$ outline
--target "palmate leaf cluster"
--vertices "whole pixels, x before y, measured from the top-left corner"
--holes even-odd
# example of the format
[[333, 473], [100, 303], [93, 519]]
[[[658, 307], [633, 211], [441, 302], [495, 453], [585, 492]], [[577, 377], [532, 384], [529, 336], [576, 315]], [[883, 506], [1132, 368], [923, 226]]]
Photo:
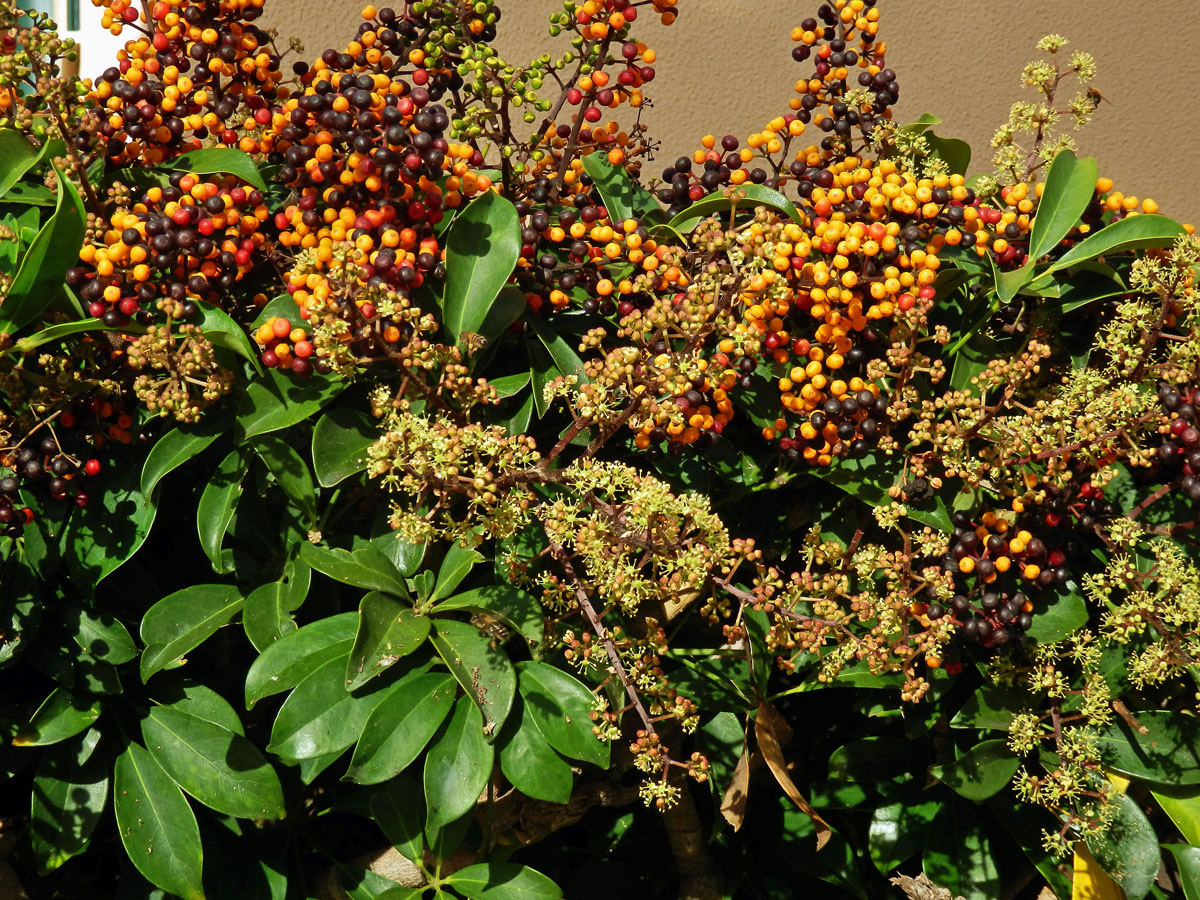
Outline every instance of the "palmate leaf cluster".
[[[870, 451], [811, 466], [781, 451], [777, 384], [790, 376], [745, 321], [739, 298], [753, 289], [776, 301], [792, 289], [767, 280], [778, 245], [800, 246], [821, 218], [788, 180], [711, 191], [670, 217], [633, 170], [597, 151], [582, 159], [587, 197], [660, 239], [671, 288], [616, 261], [609, 282], [641, 306], [608, 312], [568, 296], [562, 309], [536, 308], [523, 274], [527, 175], [579, 146], [500, 153], [497, 188], [447, 212], [442, 256], [416, 300], [374, 284], [353, 247], [277, 254], [186, 323], [110, 325], [85, 315], [67, 276], [84, 243], [103, 233], [89, 200], [122, 204], [133, 185], [166, 183], [176, 163], [118, 168], [71, 152], [43, 127], [0, 129], [0, 477], [15, 471], [18, 448], [82, 404], [130, 401], [85, 505], [20, 488], [32, 521], [0, 539], [0, 818], [16, 832], [0, 853], [33, 898], [580, 898], [637, 890], [647, 897], [886, 897], [893, 877], [923, 875], [955, 897], [1070, 896], [1089, 878], [1109, 897], [1200, 897], [1200, 563], [1196, 551], [1197, 507], [1179, 460], [1163, 462], [1182, 394], [1200, 387], [1196, 240], [1172, 219], [1097, 204], [1096, 165], [1058, 139], [1022, 150], [1015, 139], [1054, 122], [1054, 66], [1038, 63], [1022, 75], [1044, 102], [1017, 109], [997, 139], [995, 187], [1041, 183], [1024, 264], [946, 245], [932, 295], [881, 327], [879, 353], [863, 369], [888, 401], [882, 436]], [[954, 597], [988, 590], [954, 551], [965, 536], [1027, 529], [1064, 549], [1063, 578], [1030, 593], [1031, 623], [1007, 647], [968, 639]], [[578, 63], [574, 52], [516, 71], [481, 43], [460, 58], [478, 95], [457, 124], [472, 141], [495, 133], [501, 104], [545, 114], [546, 78]], [[684, 435], [692, 426], [687, 398], [730, 353], [757, 354], [718, 439], [697, 451], [648, 453], [638, 430]], [[870, 150], [916, 181], [963, 173], [971, 153], [921, 121], [873, 129]], [[264, 363], [257, 336], [278, 317], [301, 321], [284, 268], [331, 287], [306, 309], [316, 355], [331, 364], [306, 378]], [[191, 169], [235, 176], [281, 215], [293, 198], [268, 154], [215, 145], [191, 154]], [[359, 356], [344, 309], [357, 298], [409, 327], [410, 342], [387, 358]], [[431, 7], [494, 26], [490, 3], [434, 2]], [[1066, 67], [1086, 83], [1095, 73], [1090, 56], [1074, 53]], [[554, 29], [579, 21], [572, 3]], [[594, 60], [603, 39], [579, 39]]]

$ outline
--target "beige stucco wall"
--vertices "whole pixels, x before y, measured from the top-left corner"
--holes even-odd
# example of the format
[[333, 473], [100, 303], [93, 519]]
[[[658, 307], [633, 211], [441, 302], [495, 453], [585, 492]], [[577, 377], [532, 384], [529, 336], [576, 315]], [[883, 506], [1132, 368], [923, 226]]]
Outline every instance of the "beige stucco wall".
[[[1032, 45], [1045, 33], [1058, 32], [1096, 56], [1100, 73], [1094, 84], [1109, 100], [1078, 139], [1082, 152], [1098, 157], [1101, 173], [1113, 178], [1124, 193], [1156, 198], [1165, 214], [1200, 222], [1200, 114], [1193, 63], [1200, 36], [1200, 0], [881, 0], [881, 38], [888, 42], [888, 64], [898, 72], [902, 93], [896, 116], [905, 122], [929, 111], [945, 120], [939, 132], [968, 140], [977, 151], [971, 172], [984, 170], [990, 157], [989, 139], [1015, 99], [1033, 97], [1019, 82], [1020, 69], [1037, 54]], [[654, 21], [639, 22], [639, 36], [659, 51], [658, 78], [646, 91], [655, 104], [643, 116], [663, 145], [662, 162], [694, 149], [700, 136], [708, 132], [744, 135], [786, 109], [793, 81], [812, 67], [791, 61], [789, 29], [814, 12], [821, 0], [680, 0], [680, 20], [665, 30]], [[298, 36], [313, 57], [327, 46], [342, 45], [358, 24], [356, 13], [366, 0], [268, 0], [264, 19], [285, 37]], [[566, 45], [547, 36], [547, 16], [561, 7], [561, 0], [500, 0], [504, 14], [497, 46], [513, 64]]]

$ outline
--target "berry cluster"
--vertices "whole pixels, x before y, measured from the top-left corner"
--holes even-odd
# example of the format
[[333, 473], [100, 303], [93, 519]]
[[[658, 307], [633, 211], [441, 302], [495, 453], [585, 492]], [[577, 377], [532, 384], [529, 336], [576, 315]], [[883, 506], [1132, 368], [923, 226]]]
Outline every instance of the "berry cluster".
[[949, 551], [944, 561], [947, 570], [975, 578], [986, 585], [991, 585], [1010, 571], [1035, 589], [1044, 589], [1065, 582], [1070, 576], [1065, 548], [1053, 547], [1026, 528], [1019, 527], [990, 511], [983, 514], [978, 524], [973, 523], [969, 515], [960, 511], [953, 514], [954, 531]]
[[213, 142], [255, 153], [270, 151], [270, 138], [262, 134], [287, 92], [281, 85], [280, 59], [268, 34], [251, 23], [261, 15], [263, 0], [209, 0], [200, 4], [185, 0], [155, 0], [149, 7], [149, 21], [125, 0], [92, 0], [107, 7], [106, 18], [118, 34], [121, 22], [135, 25], [144, 35], [129, 41], [119, 55], [119, 65], [106, 70], [95, 84], [92, 99], [107, 115], [98, 128], [112, 163], [123, 166], [137, 160], [152, 165]]
[[1160, 405], [1169, 420], [1163, 427], [1163, 441], [1158, 450], [1158, 459], [1166, 473], [1163, 480], [1179, 479], [1180, 487], [1191, 501], [1200, 501], [1200, 404], [1200, 387], [1189, 385], [1182, 389], [1164, 383], [1159, 385], [1158, 394]]
[[311, 361], [314, 351], [313, 345], [308, 339], [308, 333], [304, 328], [294, 327], [288, 319], [281, 317], [270, 317], [254, 334], [255, 340], [263, 350], [261, 358], [264, 366], [271, 368], [276, 367], [290, 371], [301, 377], [308, 377], [312, 372], [314, 367]]
[[138, 204], [114, 211], [104, 229], [97, 228], [80, 252], [81, 265], [69, 270], [66, 281], [80, 293], [89, 314], [116, 328], [135, 318], [143, 325], [155, 320], [154, 307], [176, 319], [196, 316], [198, 301], [220, 304], [234, 286], [262, 260], [266, 238], [260, 227], [269, 216], [262, 192], [229, 177], [213, 180], [178, 171], [170, 176], [168, 187], [151, 187]]

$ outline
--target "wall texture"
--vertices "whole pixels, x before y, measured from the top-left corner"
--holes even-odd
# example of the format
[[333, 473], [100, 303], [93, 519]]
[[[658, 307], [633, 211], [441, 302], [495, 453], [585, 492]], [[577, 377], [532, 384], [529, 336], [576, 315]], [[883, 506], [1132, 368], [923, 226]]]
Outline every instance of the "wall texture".
[[[1200, 221], [1200, 108], [1191, 77], [1159, 64], [1162, 60], [1188, 60], [1200, 39], [1200, 17], [1185, 14], [1191, 4], [1157, 0], [1014, 0], [986, 3], [976, 0], [881, 0], [881, 37], [888, 44], [888, 65], [897, 71], [902, 92], [896, 118], [907, 122], [928, 111], [943, 119], [939, 134], [966, 139], [977, 150], [971, 172], [990, 170], [989, 139], [1015, 100], [1034, 96], [1020, 84], [1019, 74], [1025, 63], [1039, 55], [1033, 46], [1042, 35], [1057, 31], [1096, 56], [1099, 72], [1094, 84], [1108, 100], [1078, 139], [1081, 152], [1098, 158], [1102, 174], [1114, 179], [1123, 193], [1156, 199], [1165, 213], [1187, 221]], [[793, 81], [812, 67], [791, 61], [789, 30], [818, 7], [820, 0], [681, 0], [679, 21], [665, 30], [654, 21], [639, 22], [639, 36], [658, 51], [657, 79], [647, 90], [655, 105], [643, 113], [652, 133], [663, 140], [662, 163], [695, 149], [703, 133], [745, 135], [787, 108]], [[356, 12], [367, 0], [268, 0], [264, 20], [284, 37], [300, 37], [309, 57], [347, 40], [357, 23]], [[547, 16], [561, 7], [561, 0], [500, 0], [504, 13], [497, 47], [515, 65], [546, 51], [560, 51], [567, 46], [546, 36]]]

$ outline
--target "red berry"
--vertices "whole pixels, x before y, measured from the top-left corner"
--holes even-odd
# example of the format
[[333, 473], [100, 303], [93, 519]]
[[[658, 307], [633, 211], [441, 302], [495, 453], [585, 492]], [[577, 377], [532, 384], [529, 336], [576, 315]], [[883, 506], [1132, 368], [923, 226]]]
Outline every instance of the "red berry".
[[93, 458], [88, 460], [85, 464], [85, 471], [88, 476], [95, 477], [100, 473], [102, 466], [99, 460]]

